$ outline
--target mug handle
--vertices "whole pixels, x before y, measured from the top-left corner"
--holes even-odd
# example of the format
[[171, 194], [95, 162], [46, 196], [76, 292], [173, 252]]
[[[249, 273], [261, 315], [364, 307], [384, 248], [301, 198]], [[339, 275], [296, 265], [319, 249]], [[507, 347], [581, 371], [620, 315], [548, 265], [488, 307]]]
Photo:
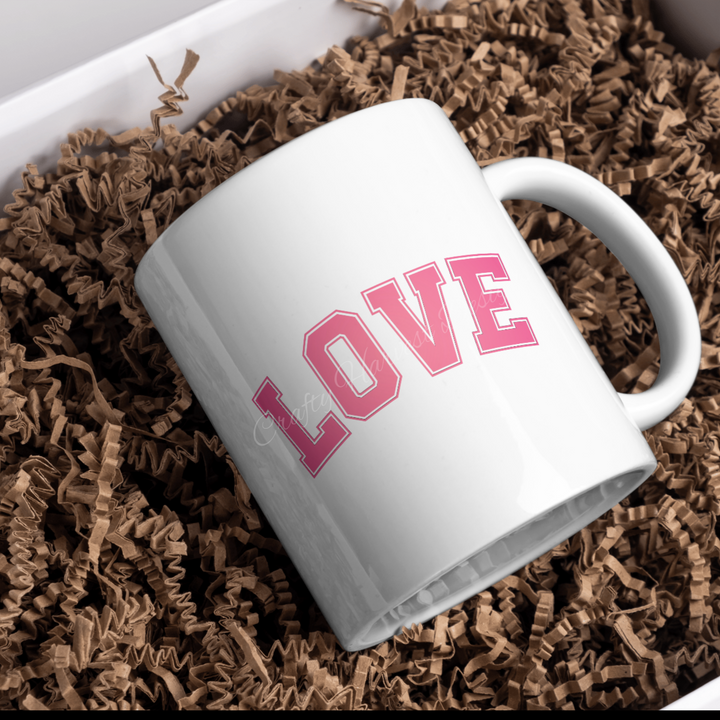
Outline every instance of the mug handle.
[[516, 158], [498, 162], [481, 170], [492, 193], [498, 200], [525, 199], [546, 204], [565, 213], [591, 230], [620, 261], [634, 279], [650, 307], [660, 338], [661, 364], [659, 374], [651, 388], [638, 394], [618, 393], [625, 409], [641, 430], [648, 429], [670, 415], [686, 396], [698, 372], [701, 355], [701, 336], [696, 308], [684, 279], [666, 249], [646, 224], [618, 195], [592, 176], [565, 163], [541, 158]]

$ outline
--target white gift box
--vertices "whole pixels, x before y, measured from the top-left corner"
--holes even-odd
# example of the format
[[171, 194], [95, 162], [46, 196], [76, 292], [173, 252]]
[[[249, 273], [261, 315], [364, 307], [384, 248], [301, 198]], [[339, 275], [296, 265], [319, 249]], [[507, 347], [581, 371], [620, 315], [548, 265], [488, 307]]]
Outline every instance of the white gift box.
[[[154, 59], [167, 82], [172, 82], [182, 65], [187, 47], [199, 53], [201, 60], [184, 87], [191, 98], [183, 105], [184, 115], [171, 120], [183, 131], [192, 126], [223, 100], [249, 85], [271, 83], [273, 69], [301, 69], [334, 45], [342, 45], [351, 36], [372, 33], [377, 27], [377, 19], [353, 9], [342, 0], [150, 0], [116, 0], [112, 4], [93, 0], [3, 0], [4, 34], [0, 59], [0, 204], [12, 201], [11, 191], [21, 186], [20, 174], [28, 162], [37, 164], [41, 172], [52, 171], [68, 133], [81, 129], [102, 127], [112, 133], [150, 124], [150, 111], [159, 105], [157, 98], [162, 91], [146, 56]], [[664, 708], [668, 710], [720, 709], [720, 677]], [[681, 0], [656, 0], [667, 15]], [[694, 0], [693, 8], [705, 2], [718, 15], [719, 0]], [[446, 0], [422, 0], [424, 7], [441, 9]], [[388, 9], [395, 10], [402, 0], [383, 0]], [[50, 40], [57, 46], [51, 53], [46, 50]], [[706, 47], [696, 54], [705, 56]]]
[[720, 47], [720, 2], [716, 0], [653, 0], [651, 7], [655, 26], [666, 34], [666, 40], [676, 46], [679, 51], [689, 57], [705, 58], [712, 52]]
[[[187, 130], [224, 99], [255, 83], [270, 84], [274, 69], [303, 69], [333, 45], [343, 45], [351, 36], [371, 33], [378, 28], [377, 18], [355, 10], [342, 0], [217, 0], [117, 0], [113, 3], [90, 0], [11, 0], [7, 10], [14, 12], [0, 45], [0, 66], [3, 70], [0, 86], [0, 204], [12, 201], [11, 191], [21, 186], [20, 174], [29, 161], [37, 164], [41, 172], [52, 171], [59, 155], [59, 144], [66, 141], [68, 132], [101, 127], [111, 133], [150, 125], [150, 111], [159, 105], [157, 98], [163, 91], [146, 57], [153, 57], [166, 82], [172, 82], [181, 69], [187, 47], [195, 51], [202, 58], [185, 85], [190, 100], [183, 104], [183, 115], [172, 120], [180, 130]], [[105, 38], [108, 52], [98, 52], [98, 43], [83, 43], [84, 37]], [[40, 34], [34, 26], [45, 15], [54, 28]], [[446, 0], [424, 0], [424, 7], [441, 9]], [[160, 6], [173, 21], [158, 28]], [[26, 66], [21, 59], [30, 53], [41, 58]], [[393, 11], [401, 0], [386, 0], [386, 6]], [[41, 41], [53, 41], [53, 50], [42, 49]], [[148, 16], [146, 5], [154, 10]]]
[[682, 697], [678, 700], [663, 708], [663, 710], [675, 710], [679, 711], [692, 710], [716, 710], [720, 709], [720, 676], [692, 692]]

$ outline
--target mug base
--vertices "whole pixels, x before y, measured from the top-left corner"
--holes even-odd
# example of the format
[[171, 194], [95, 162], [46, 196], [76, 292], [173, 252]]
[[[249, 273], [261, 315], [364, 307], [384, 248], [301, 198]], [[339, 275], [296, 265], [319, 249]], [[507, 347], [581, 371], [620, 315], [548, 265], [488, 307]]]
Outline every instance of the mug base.
[[405, 599], [375, 619], [351, 640], [343, 645], [348, 651], [356, 651], [371, 647], [401, 632], [402, 628], [425, 622], [493, 585], [557, 545], [599, 517], [631, 493], [651, 474], [655, 467], [636, 469], [610, 479], [562, 503], [504, 535], [424, 584]]

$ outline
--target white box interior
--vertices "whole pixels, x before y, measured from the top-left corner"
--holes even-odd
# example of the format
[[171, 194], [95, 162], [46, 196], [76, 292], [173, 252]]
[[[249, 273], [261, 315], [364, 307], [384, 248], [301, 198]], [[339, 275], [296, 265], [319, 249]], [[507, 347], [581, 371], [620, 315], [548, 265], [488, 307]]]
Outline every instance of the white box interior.
[[[172, 121], [182, 130], [188, 129], [225, 98], [255, 83], [271, 84], [274, 69], [302, 69], [333, 45], [343, 45], [351, 36], [378, 32], [378, 20], [340, 0], [220, 0], [101, 54], [92, 56], [94, 48], [86, 48], [85, 62], [77, 62], [77, 49], [48, 53], [28, 77], [30, 85], [0, 98], [0, 205], [12, 201], [11, 191], [21, 186], [20, 174], [29, 161], [37, 164], [41, 172], [52, 171], [59, 156], [59, 146], [71, 131], [101, 127], [111, 133], [149, 125], [151, 110], [159, 105], [157, 98], [163, 90], [154, 75], [146, 56], [154, 58], [166, 82], [172, 83], [182, 66], [186, 48], [194, 50], [202, 58], [184, 87], [191, 98], [183, 105], [184, 115]], [[96, 15], [97, 28], [83, 27], [82, 32], [106, 34], [109, 46], [131, 33], [128, 12], [138, 13], [138, 0], [117, 0], [111, 4], [105, 1], [105, 22]], [[77, 27], [78, 11], [88, 0], [45, 0], [41, 5], [63, 5], [67, 13], [50, 15], [49, 22], [58, 22], [55, 32], [69, 43], [78, 42], [82, 34]], [[3, 37], [5, 59], [20, 59], [30, 46], [37, 53], [43, 54], [32, 39], [39, 34], [26, 25]], [[440, 9], [447, 0], [423, 0], [422, 5], [430, 9]], [[69, 60], [65, 53], [76, 62], [63, 72], [53, 74], [56, 67], [66, 67]], [[385, 0], [390, 11], [396, 9], [402, 0]], [[12, 83], [4, 82], [6, 90], [15, 87]]]

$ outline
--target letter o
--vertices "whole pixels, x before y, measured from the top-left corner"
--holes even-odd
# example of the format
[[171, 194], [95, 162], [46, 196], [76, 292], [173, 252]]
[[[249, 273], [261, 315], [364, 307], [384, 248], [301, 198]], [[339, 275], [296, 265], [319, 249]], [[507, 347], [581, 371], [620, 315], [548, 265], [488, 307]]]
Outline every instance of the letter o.
[[[400, 374], [357, 313], [334, 311], [305, 334], [303, 356], [347, 418], [366, 420], [395, 399], [399, 393], [401, 378]], [[363, 374], [371, 379], [369, 387], [359, 390], [354, 379], [348, 373], [348, 369], [343, 367], [332, 353], [331, 345], [342, 340], [354, 357], [354, 367], [362, 370]]]

